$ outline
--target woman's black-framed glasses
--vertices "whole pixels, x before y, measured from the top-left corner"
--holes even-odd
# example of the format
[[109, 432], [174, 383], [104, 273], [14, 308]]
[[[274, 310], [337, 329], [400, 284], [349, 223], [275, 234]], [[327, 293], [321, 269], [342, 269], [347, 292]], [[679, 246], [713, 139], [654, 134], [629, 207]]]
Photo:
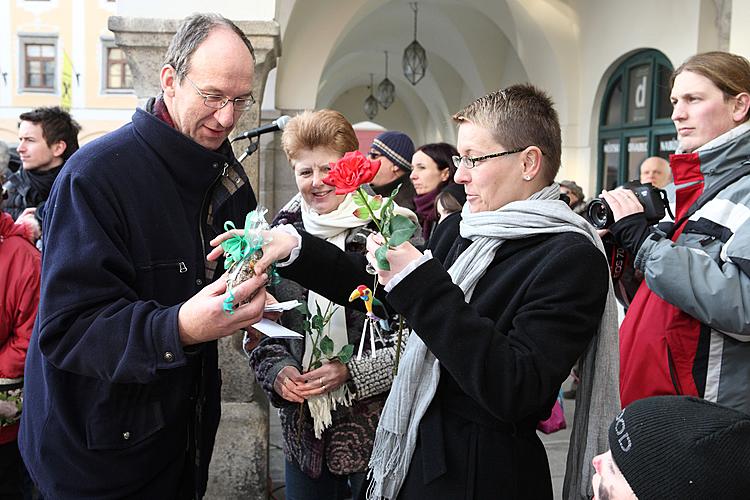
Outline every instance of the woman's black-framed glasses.
[[489, 154], [477, 157], [470, 157], [466, 155], [462, 156], [451, 156], [456, 169], [462, 167], [466, 169], [473, 169], [476, 165], [476, 164], [489, 159], [518, 153], [523, 151], [529, 147], [525, 147], [519, 149]]
[[190, 78], [186, 75], [183, 76], [188, 80], [195, 90], [204, 100], [204, 104], [208, 107], [214, 109], [222, 109], [230, 102], [232, 102], [235, 111], [244, 111], [250, 108], [255, 102], [255, 98], [251, 95], [246, 98], [236, 98], [232, 99], [228, 97], [224, 96], [209, 94], [204, 94]]

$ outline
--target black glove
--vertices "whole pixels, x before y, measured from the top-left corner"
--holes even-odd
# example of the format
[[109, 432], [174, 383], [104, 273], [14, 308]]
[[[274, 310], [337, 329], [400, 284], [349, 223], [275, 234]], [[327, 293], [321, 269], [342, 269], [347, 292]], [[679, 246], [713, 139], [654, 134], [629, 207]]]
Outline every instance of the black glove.
[[617, 242], [635, 256], [643, 243], [649, 236], [652, 232], [652, 227], [648, 225], [644, 212], [641, 212], [629, 215], [617, 221], [610, 226], [609, 230]]

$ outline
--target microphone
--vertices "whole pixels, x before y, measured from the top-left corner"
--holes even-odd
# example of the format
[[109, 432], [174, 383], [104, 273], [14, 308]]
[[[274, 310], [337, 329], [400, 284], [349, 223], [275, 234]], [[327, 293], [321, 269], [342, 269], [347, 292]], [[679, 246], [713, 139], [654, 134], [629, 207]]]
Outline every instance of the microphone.
[[233, 142], [243, 139], [250, 139], [266, 133], [278, 131], [283, 129], [289, 121], [291, 117], [284, 115], [270, 123], [247, 131], [240, 134], [230, 141]]

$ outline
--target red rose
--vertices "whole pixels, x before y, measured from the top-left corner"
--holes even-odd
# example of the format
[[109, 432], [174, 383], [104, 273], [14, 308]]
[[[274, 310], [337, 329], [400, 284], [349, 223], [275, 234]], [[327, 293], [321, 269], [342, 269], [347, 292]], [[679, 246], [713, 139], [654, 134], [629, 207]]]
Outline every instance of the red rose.
[[375, 176], [380, 166], [380, 160], [371, 161], [359, 151], [348, 152], [334, 164], [334, 163], [329, 164], [331, 167], [327, 177], [322, 180], [325, 184], [336, 187], [336, 195], [348, 194], [355, 191], [358, 187], [371, 181]]

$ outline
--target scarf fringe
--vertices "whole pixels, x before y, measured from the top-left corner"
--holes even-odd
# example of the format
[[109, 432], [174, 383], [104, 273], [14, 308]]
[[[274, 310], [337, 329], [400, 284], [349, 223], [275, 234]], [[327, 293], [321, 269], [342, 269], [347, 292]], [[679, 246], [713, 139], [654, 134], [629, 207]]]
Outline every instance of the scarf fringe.
[[[376, 478], [388, 477], [395, 472], [399, 464], [399, 458], [401, 455], [401, 448], [400, 444], [404, 437], [378, 426], [376, 431], [375, 442], [369, 464], [368, 479], [371, 480], [366, 492], [366, 496], [367, 500], [389, 500], [395, 497], [396, 491], [382, 491], [386, 485], [381, 481]], [[402, 476], [406, 475], [407, 469], [400, 472]]]
[[332, 425], [332, 412], [336, 410], [339, 404], [349, 408], [352, 404], [355, 394], [351, 392], [348, 385], [345, 384], [337, 389], [328, 393], [312, 397], [307, 401], [310, 412], [313, 419], [313, 426], [316, 439], [321, 439], [323, 431]]

